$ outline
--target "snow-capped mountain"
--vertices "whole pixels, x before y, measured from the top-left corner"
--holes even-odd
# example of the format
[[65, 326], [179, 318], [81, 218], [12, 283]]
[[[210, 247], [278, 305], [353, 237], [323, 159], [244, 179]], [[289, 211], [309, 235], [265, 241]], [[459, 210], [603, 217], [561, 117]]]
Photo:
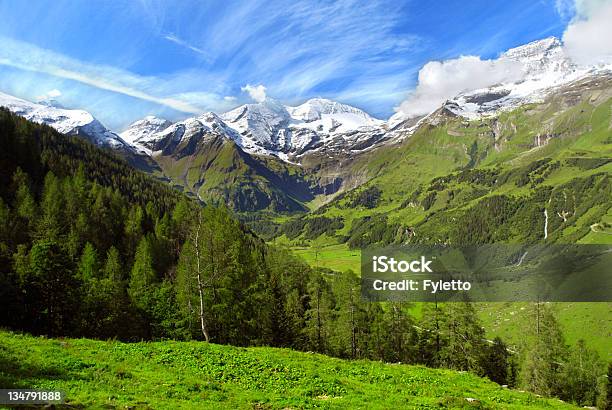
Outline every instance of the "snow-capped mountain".
[[520, 64], [524, 74], [521, 80], [513, 83], [501, 84], [486, 88], [463, 93], [445, 103], [445, 108], [454, 113], [470, 119], [496, 114], [501, 111], [512, 109], [527, 103], [540, 102], [548, 95], [559, 87], [589, 75], [612, 68], [604, 66], [581, 67], [573, 63], [571, 59], [567, 56], [561, 42], [555, 37], [551, 37], [508, 50], [500, 56], [500, 60], [514, 61]]
[[121, 138], [125, 141], [133, 145], [137, 145], [138, 141], [149, 136], [165, 129], [172, 125], [171, 121], [153, 116], [147, 116], [142, 119], [130, 124], [126, 130], [120, 134]]
[[273, 154], [283, 158], [291, 158], [299, 156], [309, 151], [314, 151], [332, 146], [350, 149], [363, 135], [355, 135], [363, 133], [369, 134], [383, 132], [384, 121], [377, 120], [358, 108], [326, 99], [318, 98], [312, 99], [298, 106], [285, 106], [275, 100], [268, 98], [261, 103], [244, 105], [221, 115], [227, 124], [238, 131], [242, 136], [240, 144], [247, 152], [262, 154]]
[[286, 106], [275, 100], [268, 98], [261, 103], [245, 104], [219, 116], [210, 112], [172, 124], [165, 120], [154, 117], [147, 117], [132, 124], [121, 134], [122, 138], [131, 143], [140, 150], [150, 154], [169, 149], [195, 137], [210, 135], [222, 136], [235, 142], [245, 151], [252, 154], [274, 155], [286, 160], [296, 160], [299, 156], [308, 152], [332, 150], [363, 150], [379, 141], [385, 133], [385, 122], [374, 118], [358, 108], [325, 99], [312, 99], [298, 106]]
[[36, 122], [48, 124], [63, 133], [84, 136], [99, 145], [152, 155], [160, 153], [168, 154], [178, 147], [192, 146], [205, 137], [218, 137], [233, 141], [247, 153], [261, 155], [272, 155], [287, 161], [300, 163], [306, 155], [320, 155], [332, 157], [357, 154], [388, 141], [400, 141], [410, 135], [425, 121], [435, 121], [435, 113], [442, 111], [472, 119], [492, 115], [526, 103], [542, 101], [548, 94], [561, 86], [603, 70], [611, 70], [612, 66], [583, 67], [575, 65], [566, 54], [560, 40], [551, 37], [508, 50], [497, 59], [510, 63], [522, 70], [519, 81], [507, 82], [480, 89], [466, 91], [448, 100], [438, 109], [427, 115], [407, 118], [398, 113], [386, 122], [372, 117], [360, 109], [328, 99], [313, 98], [298, 106], [288, 106], [270, 98], [258, 103], [246, 104], [219, 115], [210, 112], [174, 123], [154, 116], [148, 116], [130, 125], [120, 136], [110, 131], [86, 111], [65, 109], [53, 100], [32, 103], [0, 92], [0, 105], [6, 106], [12, 111]]
[[[523, 72], [518, 81], [502, 83], [489, 87], [467, 91], [450, 99], [443, 104], [443, 108], [454, 114], [473, 119], [485, 116], [495, 115], [501, 111], [510, 110], [526, 103], [541, 102], [550, 93], [564, 85], [589, 75], [599, 72], [612, 69], [610, 65], [585, 67], [576, 65], [566, 54], [561, 42], [556, 37], [550, 37], [508, 50], [500, 56], [498, 61], [517, 64]], [[414, 130], [416, 124], [427, 120], [427, 115], [423, 118], [410, 118], [401, 113], [396, 113], [388, 120], [390, 129], [398, 128], [404, 135]]]
[[4, 93], [0, 93], [0, 106], [4, 106], [14, 113], [34, 122], [48, 125], [54, 128], [62, 134], [83, 136], [98, 145], [118, 149], [132, 151], [131, 146], [124, 141], [116, 134], [112, 132], [105, 127], [87, 111], [59, 108], [54, 104], [47, 102], [40, 104], [30, 102]]
[[233, 140], [240, 144], [241, 135], [229, 126], [215, 113], [208, 112], [198, 116], [174, 123], [158, 118], [150, 116], [131, 124], [121, 135], [124, 139], [131, 142], [134, 147], [148, 155], [165, 154], [170, 154], [180, 146], [195, 145], [204, 137], [219, 137]]

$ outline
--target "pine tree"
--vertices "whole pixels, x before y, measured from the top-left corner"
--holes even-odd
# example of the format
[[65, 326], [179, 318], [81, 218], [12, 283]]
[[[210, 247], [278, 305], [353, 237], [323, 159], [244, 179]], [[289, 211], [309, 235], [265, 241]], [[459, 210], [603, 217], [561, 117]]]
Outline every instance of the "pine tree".
[[333, 316], [334, 302], [332, 293], [329, 284], [320, 272], [315, 270], [312, 275], [312, 277], [307, 286], [307, 291], [309, 299], [309, 308], [306, 312], [306, 327], [304, 330], [309, 340], [310, 346], [315, 350], [322, 353], [328, 352], [329, 337], [333, 323]]
[[154, 283], [156, 282], [156, 275], [153, 268], [153, 258], [150, 243], [148, 237], [143, 237], [139, 243], [135, 254], [133, 266], [131, 272], [128, 290], [129, 295], [135, 306], [144, 311], [148, 310]]
[[599, 357], [597, 352], [588, 348], [584, 340], [580, 339], [575, 346], [571, 350], [567, 361], [563, 367], [562, 377], [564, 381], [564, 385], [562, 391], [562, 398], [582, 406], [592, 406], [596, 404], [598, 389], [598, 380], [604, 372], [604, 366]]
[[36, 236], [40, 239], [49, 239], [59, 241], [62, 230], [64, 218], [63, 208], [64, 208], [62, 187], [58, 178], [50, 171], [45, 178], [43, 194], [41, 205], [41, 211], [42, 215], [38, 227]]
[[360, 292], [359, 279], [351, 270], [340, 275], [335, 275], [332, 288], [336, 302], [336, 311], [334, 329], [334, 340], [332, 340], [334, 354], [344, 357], [356, 358], [358, 353], [359, 338], [359, 330], [363, 325], [363, 312], [360, 301]]
[[384, 360], [390, 362], [395, 362], [412, 363], [416, 361], [417, 353], [417, 341], [418, 337], [414, 328], [412, 319], [406, 311], [407, 307], [404, 303], [398, 302], [389, 302], [383, 318], [387, 329], [388, 337], [384, 345]]
[[113, 245], [108, 251], [103, 271], [104, 273], [104, 277], [114, 282], [121, 282], [123, 279], [123, 275], [119, 252]]
[[29, 185], [29, 177], [18, 167], [13, 177], [13, 182], [15, 193], [14, 209], [15, 209], [18, 216], [25, 221], [21, 230], [26, 231], [32, 231], [36, 225], [38, 220], [38, 213], [36, 204]]
[[510, 353], [509, 353], [506, 345], [498, 335], [491, 345], [486, 348], [483, 362], [484, 374], [486, 376], [491, 380], [501, 385], [509, 385], [509, 361]]
[[144, 218], [144, 212], [140, 206], [132, 206], [130, 209], [124, 224], [124, 240], [127, 254], [130, 255], [134, 253], [143, 234], [142, 226]]
[[597, 401], [597, 408], [602, 409], [608, 410], [612, 409], [612, 362], [609, 362], [607, 368], [607, 373], [602, 375], [599, 379], [598, 388], [599, 386], [599, 393]]
[[526, 389], [541, 395], [552, 396], [559, 396], [563, 387], [562, 378], [562, 371], [567, 350], [561, 328], [551, 310], [537, 302], [535, 309], [536, 319], [530, 343], [524, 348], [521, 375], [522, 384]]
[[80, 277], [81, 281], [85, 283], [91, 281], [99, 276], [99, 269], [100, 269], [97, 252], [91, 243], [87, 242], [83, 250], [78, 266], [78, 270]]
[[27, 304], [35, 322], [34, 331], [52, 335], [70, 334], [73, 329], [73, 322], [80, 303], [80, 285], [73, 273], [72, 267], [67, 254], [58, 244], [52, 241], [46, 240], [34, 244], [29, 254], [29, 265], [22, 280], [27, 294]]
[[418, 362], [430, 367], [436, 367], [442, 365], [441, 360], [442, 354], [448, 343], [448, 339], [444, 331], [448, 320], [448, 316], [443, 308], [436, 303], [426, 303], [423, 308], [422, 317], [419, 323], [418, 354]]
[[[195, 247], [191, 241], [187, 241], [182, 247], [178, 264], [176, 285], [177, 291], [177, 298], [182, 314], [185, 319], [188, 328], [194, 334], [192, 329], [198, 328], [205, 340], [210, 338], [206, 324], [206, 313], [204, 309], [204, 291], [198, 284], [198, 265], [196, 260], [197, 256]], [[202, 274], [200, 269], [200, 284]]]
[[482, 363], [482, 354], [485, 349], [485, 336], [484, 329], [480, 323], [474, 308], [470, 302], [463, 302], [447, 303], [447, 320], [442, 330], [442, 334], [447, 338], [447, 344], [440, 352], [441, 360], [445, 367], [460, 370], [468, 370], [478, 374], [483, 374]]

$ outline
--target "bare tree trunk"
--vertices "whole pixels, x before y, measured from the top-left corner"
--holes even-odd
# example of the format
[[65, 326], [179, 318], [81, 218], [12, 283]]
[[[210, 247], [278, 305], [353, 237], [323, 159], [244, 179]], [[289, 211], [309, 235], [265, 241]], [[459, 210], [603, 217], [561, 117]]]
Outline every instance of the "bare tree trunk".
[[352, 291], [353, 291], [352, 287], [349, 286], [349, 299], [351, 307], [351, 355], [353, 359], [356, 357], [356, 329], [354, 315], [354, 310], [353, 296]]
[[206, 342], [209, 342], [209, 335], [206, 326], [204, 316], [204, 291], [203, 293], [204, 286], [201, 277], [200, 253], [199, 238], [201, 226], [201, 212], [198, 215], [198, 227], [196, 232], [195, 243], [196, 256], [197, 276], [199, 297], [200, 307], [199, 314], [200, 320], [201, 330]]

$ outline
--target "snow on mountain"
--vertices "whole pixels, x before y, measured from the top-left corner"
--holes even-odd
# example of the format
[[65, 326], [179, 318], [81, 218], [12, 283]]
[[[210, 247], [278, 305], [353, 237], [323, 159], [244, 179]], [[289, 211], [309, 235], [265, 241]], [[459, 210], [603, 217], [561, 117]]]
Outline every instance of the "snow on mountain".
[[172, 124], [165, 120], [150, 116], [131, 124], [121, 135], [127, 141], [140, 150], [150, 155], [160, 152], [168, 153], [182, 143], [195, 137], [199, 138], [208, 135], [221, 136], [235, 142], [245, 151], [253, 154], [274, 155], [288, 161], [307, 152], [323, 149], [350, 150], [354, 145], [359, 151], [368, 147], [367, 141], [377, 142], [384, 132], [385, 122], [373, 118], [360, 109], [333, 101], [319, 98], [310, 100], [298, 106], [286, 106], [273, 99], [267, 98], [260, 103], [246, 104], [220, 115], [210, 112]]
[[375, 119], [365, 112], [357, 108], [326, 99], [317, 98], [309, 100], [303, 104], [296, 107], [286, 107], [294, 121], [291, 125], [294, 129], [303, 128], [326, 134], [340, 134], [355, 131], [381, 127], [385, 122]]
[[[589, 75], [605, 70], [611, 70], [612, 66], [599, 66], [585, 67], [576, 65], [565, 52], [563, 45], [556, 37], [549, 37], [508, 50], [499, 56], [499, 61], [507, 61], [519, 64], [523, 73], [519, 81], [502, 83], [490, 87], [466, 91], [450, 99], [443, 104], [443, 108], [454, 114], [470, 119], [475, 119], [485, 116], [495, 115], [501, 111], [510, 110], [526, 103], [541, 102], [551, 92], [559, 87]], [[418, 128], [414, 125], [426, 120], [431, 113], [423, 118], [408, 118], [399, 111], [388, 119], [388, 124], [393, 134], [399, 135], [403, 138]]]
[[58, 108], [57, 105], [50, 102], [44, 102], [41, 104], [34, 103], [6, 94], [0, 92], [0, 106], [4, 106], [14, 113], [34, 122], [48, 125], [54, 128], [61, 133], [69, 135], [78, 135], [83, 136], [98, 145], [103, 146], [110, 147], [114, 149], [126, 149], [131, 151], [131, 147], [116, 134], [106, 128], [87, 111]]
[[447, 101], [444, 106], [453, 113], [471, 119], [496, 114], [500, 111], [508, 110], [527, 103], [540, 102], [552, 91], [561, 86], [596, 72], [611, 68], [606, 66], [590, 67], [581, 67], [576, 65], [566, 54], [561, 42], [557, 38], [551, 37], [508, 50], [500, 56], [500, 60], [508, 60], [520, 63], [524, 74], [521, 80], [513, 83], [499, 84], [492, 87], [465, 92]]
[[141, 139], [161, 131], [172, 125], [170, 121], [153, 116], [147, 116], [131, 124], [124, 131], [119, 134], [123, 140], [133, 145], [137, 143]]
[[198, 116], [174, 123], [154, 117], [147, 117], [130, 125], [121, 135], [126, 137], [139, 150], [149, 155], [154, 155], [160, 153], [171, 153], [177, 146], [192, 143], [197, 143], [203, 137], [220, 137], [234, 140], [240, 144], [240, 134], [230, 127], [215, 113], [208, 112]]
[[290, 115], [286, 107], [277, 101], [267, 97], [263, 102], [243, 105], [221, 115], [221, 118], [231, 127], [240, 133], [242, 137], [239, 145], [248, 152], [265, 154], [283, 150], [281, 145], [286, 145], [286, 131], [291, 119]]
[[374, 118], [358, 108], [326, 99], [318, 98], [312, 99], [298, 106], [285, 106], [275, 100], [268, 98], [261, 103], [244, 105], [221, 115], [227, 124], [237, 130], [242, 136], [239, 143], [245, 151], [258, 154], [273, 154], [285, 159], [301, 155], [307, 152], [331, 145], [337, 147], [348, 148], [364, 134], [381, 133], [385, 122]]

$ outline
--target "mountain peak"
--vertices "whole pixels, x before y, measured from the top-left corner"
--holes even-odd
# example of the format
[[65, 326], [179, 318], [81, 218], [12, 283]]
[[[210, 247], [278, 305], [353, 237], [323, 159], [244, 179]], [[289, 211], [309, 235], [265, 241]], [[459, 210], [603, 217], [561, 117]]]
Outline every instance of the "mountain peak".
[[553, 36], [534, 41], [508, 50], [502, 54], [502, 57], [518, 59], [520, 58], [540, 56], [548, 52], [562, 47], [562, 42], [557, 38]]
[[321, 119], [324, 114], [354, 114], [362, 117], [365, 119], [371, 119], [370, 115], [359, 109], [346, 104], [331, 100], [322, 98], [313, 98], [298, 106], [294, 107], [287, 107], [291, 115], [295, 119], [309, 122]]
[[47, 104], [35, 103], [0, 92], [0, 106], [4, 106], [14, 113], [34, 122], [49, 125], [61, 133], [71, 135], [82, 135], [97, 145], [121, 149], [131, 150], [131, 147], [116, 134], [110, 131], [88, 112], [83, 110], [59, 108], [56, 106]]
[[132, 144], [144, 137], [163, 130], [173, 124], [169, 121], [152, 115], [148, 115], [142, 119], [138, 120], [131, 124], [120, 134], [122, 138]]

